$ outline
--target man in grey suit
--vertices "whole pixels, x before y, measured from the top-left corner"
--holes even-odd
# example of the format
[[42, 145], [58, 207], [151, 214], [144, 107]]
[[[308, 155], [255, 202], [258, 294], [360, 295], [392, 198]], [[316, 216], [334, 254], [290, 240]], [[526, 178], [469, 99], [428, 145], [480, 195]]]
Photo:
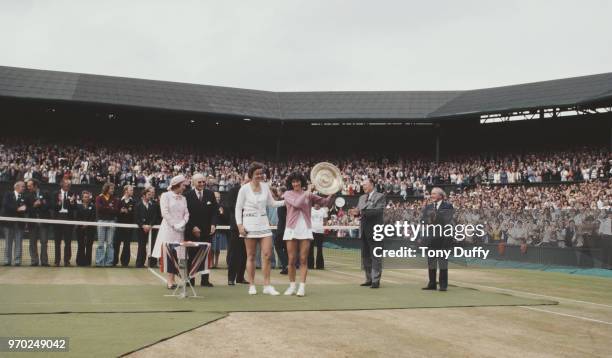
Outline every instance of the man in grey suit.
[[360, 286], [368, 286], [372, 288], [379, 288], [382, 271], [382, 258], [373, 256], [373, 250], [377, 247], [382, 247], [382, 241], [377, 241], [373, 240], [373, 235], [374, 225], [383, 224], [383, 213], [386, 203], [385, 195], [376, 191], [375, 186], [371, 179], [367, 179], [362, 182], [362, 186], [365, 194], [360, 197], [357, 208], [351, 209], [349, 213], [355, 216], [360, 216], [361, 234], [362, 247], [361, 250], [362, 264], [366, 277], [366, 281]]

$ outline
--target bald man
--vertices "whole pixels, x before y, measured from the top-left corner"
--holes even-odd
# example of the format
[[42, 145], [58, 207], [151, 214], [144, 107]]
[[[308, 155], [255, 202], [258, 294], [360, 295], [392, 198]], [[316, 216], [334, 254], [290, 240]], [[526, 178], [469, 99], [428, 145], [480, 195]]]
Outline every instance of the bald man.
[[[206, 189], [206, 179], [203, 175], [198, 173], [192, 177], [192, 189], [185, 194], [189, 213], [189, 220], [186, 225], [185, 230], [185, 240], [201, 242], [212, 242], [212, 236], [216, 229], [216, 225], [218, 220], [219, 206], [213, 191]], [[199, 248], [192, 247], [187, 249], [188, 257], [188, 262], [190, 266]], [[201, 277], [201, 286], [210, 287], [214, 286], [209, 280], [209, 274], [203, 274]], [[192, 286], [195, 283], [195, 279], [191, 279]]]
[[[444, 226], [452, 223], [454, 212], [454, 208], [449, 202], [445, 201], [446, 195], [442, 188], [434, 187], [431, 192], [431, 196], [433, 203], [429, 204], [423, 209], [421, 221], [427, 224], [432, 224]], [[439, 291], [447, 291], [448, 285], [448, 259], [433, 257], [428, 257], [428, 273], [429, 281], [427, 286], [422, 288], [425, 290], [437, 290], [436, 275], [439, 268]], [[431, 236], [423, 238], [423, 241], [429, 250], [451, 249], [452, 245], [452, 237], [446, 237], [435, 232], [437, 230], [431, 230], [434, 232]]]

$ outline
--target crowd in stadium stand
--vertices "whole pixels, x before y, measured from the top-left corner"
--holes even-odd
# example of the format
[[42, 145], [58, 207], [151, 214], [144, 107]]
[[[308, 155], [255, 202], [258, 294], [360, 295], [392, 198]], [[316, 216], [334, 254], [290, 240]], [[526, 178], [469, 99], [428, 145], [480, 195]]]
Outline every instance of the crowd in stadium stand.
[[[357, 154], [352, 158], [313, 158], [278, 161], [263, 161], [267, 166], [267, 180], [274, 186], [280, 186], [290, 172], [297, 170], [307, 173], [312, 165], [322, 160], [333, 161], [342, 171], [345, 184], [342, 194], [349, 195], [360, 194], [360, 181], [368, 176], [376, 181], [380, 192], [408, 197], [422, 195], [427, 185], [451, 184], [462, 185], [485, 183], [497, 184], [587, 181], [612, 177], [612, 170], [610, 152], [605, 148], [576, 148], [571, 150], [527, 153], [497, 153], [457, 156], [437, 163], [430, 158], [407, 155], [402, 157], [365, 159]], [[152, 148], [140, 146], [103, 146], [43, 144], [21, 144], [12, 139], [0, 143], [0, 181], [12, 182], [23, 179], [35, 178], [44, 183], [58, 183], [63, 178], [69, 178], [73, 184], [99, 184], [111, 182], [119, 186], [131, 185], [141, 188], [151, 186], [160, 189], [166, 189], [170, 179], [177, 174], [203, 173], [208, 179], [210, 188], [221, 192], [226, 191], [239, 184], [242, 176], [251, 161], [259, 158], [232, 156], [216, 153], [202, 153], [193, 148], [159, 145]]]
[[[550, 186], [491, 186], [481, 185], [468, 190], [450, 193], [449, 200], [456, 209], [455, 221], [464, 224], [485, 224], [486, 235], [478, 240], [485, 243], [496, 243], [503, 242], [509, 245], [523, 245], [553, 247], [598, 247], [600, 235], [610, 235], [610, 214], [612, 207], [612, 187], [609, 180]], [[399, 221], [419, 222], [423, 205], [422, 201], [400, 202], [388, 202], [385, 219], [389, 223]]]
[[[433, 185], [449, 185], [449, 200], [457, 210], [457, 221], [462, 222], [485, 222], [487, 234], [481, 242], [503, 242], [509, 245], [531, 245], [550, 247], [596, 247], [602, 243], [597, 238], [610, 237], [610, 217], [612, 194], [612, 158], [607, 148], [581, 148], [563, 151], [458, 156], [438, 163], [430, 159], [408, 156], [393, 159], [333, 158], [314, 158], [277, 161], [265, 161], [267, 179], [273, 188], [283, 186], [286, 178], [293, 170], [307, 173], [316, 162], [327, 160], [335, 162], [341, 170], [345, 184], [342, 195], [358, 195], [362, 193], [361, 181], [366, 178], [374, 179], [378, 191], [391, 195], [385, 215], [387, 221], [405, 220], [417, 222], [422, 208], [428, 200], [428, 189]], [[104, 183], [113, 183], [124, 197], [126, 187], [157, 189], [157, 194], [164, 192], [173, 175], [202, 173], [208, 180], [207, 188], [224, 193], [239, 184], [253, 158], [217, 154], [199, 153], [191, 148], [163, 147], [62, 145], [50, 144], [21, 144], [14, 141], [0, 144], [0, 181], [15, 183], [23, 180], [23, 195], [10, 193], [14, 197], [18, 211], [11, 214], [18, 217], [55, 218], [74, 220], [87, 217], [85, 207], [79, 216], [75, 215], [80, 207], [97, 204], [90, 194], [85, 205], [82, 190], [70, 191], [69, 184], [87, 184], [101, 188]], [[97, 233], [82, 231], [68, 232], [55, 228], [44, 233], [56, 241], [56, 265], [60, 264], [58, 239], [69, 242], [75, 234], [79, 240], [80, 261], [91, 265], [92, 255], [91, 244]], [[327, 225], [359, 225], [359, 220], [347, 214], [349, 207], [330, 209]], [[43, 207], [32, 205], [38, 200], [53, 202], [67, 184], [72, 196], [64, 198], [65, 206]], [[54, 186], [53, 193], [42, 193], [40, 199], [31, 192], [31, 179]], [[329, 235], [358, 237], [358, 230], [336, 230]], [[40, 226], [28, 225], [29, 232], [38, 235], [43, 231]], [[91, 212], [86, 221], [100, 220]], [[140, 256], [138, 266], [144, 266], [144, 258]], [[121, 261], [130, 262], [129, 252]], [[81, 248], [81, 241], [88, 243], [86, 248]], [[64, 257], [71, 256], [71, 252], [64, 252]], [[8, 215], [4, 206], [3, 215]]]

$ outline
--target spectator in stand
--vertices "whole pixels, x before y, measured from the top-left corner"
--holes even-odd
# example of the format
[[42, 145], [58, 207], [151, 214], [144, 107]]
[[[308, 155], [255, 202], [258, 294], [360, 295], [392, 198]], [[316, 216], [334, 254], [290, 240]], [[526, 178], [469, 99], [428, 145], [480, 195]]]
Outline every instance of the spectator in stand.
[[[86, 144], [72, 146], [66, 145], [45, 144], [23, 145], [23, 140], [8, 137], [0, 154], [0, 179], [15, 181], [29, 176], [52, 184], [65, 176], [77, 183], [90, 183], [99, 184], [109, 181], [121, 186], [128, 185], [137, 185], [141, 187], [148, 182], [155, 187], [165, 189], [171, 176], [180, 173], [188, 175], [200, 171], [205, 172], [212, 189], [217, 188], [221, 191], [227, 191], [237, 184], [242, 173], [246, 171], [249, 161], [248, 157], [215, 153], [194, 153], [193, 148], [167, 147], [159, 146], [142, 151], [132, 146], [93, 146]], [[425, 156], [406, 156], [398, 155], [394, 158], [371, 158], [361, 159], [358, 154], [339, 161], [334, 158], [343, 174], [345, 186], [341, 192], [359, 195], [356, 184], [368, 176], [378, 180], [377, 189], [382, 192], [401, 193], [401, 183], [406, 179], [406, 185], [421, 192], [425, 184], [451, 184], [461, 186], [468, 184], [495, 183], [555, 182], [590, 181], [611, 178], [612, 167], [608, 148], [580, 147], [568, 149], [526, 153], [462, 154], [449, 157], [438, 163]], [[331, 159], [326, 157], [297, 159], [296, 160], [264, 163], [269, 169], [265, 174], [272, 187], [282, 185], [283, 179], [293, 170], [307, 172], [313, 163]]]
[[[31, 266], [49, 266], [48, 255], [48, 246], [49, 228], [48, 224], [34, 223], [29, 223], [29, 249], [31, 260]], [[50, 205], [51, 201], [48, 194], [40, 189], [40, 185], [37, 179], [32, 178], [26, 182], [27, 190], [26, 199], [28, 210], [27, 214], [29, 218], [40, 219], [50, 219]], [[38, 242], [40, 242], [40, 256], [38, 249]]]
[[[4, 266], [10, 266], [14, 263], [15, 266], [20, 266], [22, 258], [22, 243], [25, 226], [23, 222], [7, 222], [5, 229], [6, 246], [5, 251], [5, 261]], [[5, 193], [3, 200], [2, 207], [3, 215], [8, 217], [25, 218], [27, 210], [26, 199], [24, 196], [25, 184], [23, 181], [19, 181], [14, 184], [14, 191]]]
[[[61, 179], [61, 189], [54, 194], [52, 198], [54, 207], [53, 214], [54, 219], [61, 220], [73, 220], [77, 202], [77, 195], [71, 191], [71, 181], [68, 179]], [[72, 255], [71, 244], [74, 231], [74, 226], [65, 224], [57, 224], [54, 231], [55, 237], [55, 266], [59, 266], [61, 261], [61, 243], [64, 242], [64, 266], [71, 266], [70, 262]]]
[[[77, 240], [78, 244], [76, 262], [77, 266], [91, 266], [92, 262], [92, 255], [93, 243], [96, 238], [96, 227], [89, 225], [77, 225], [76, 231]], [[92, 194], [88, 191], [83, 191], [81, 194], [81, 203], [77, 204], [76, 211], [76, 220], [86, 222], [96, 222], [96, 210], [92, 198]]]
[[[119, 202], [113, 197], [115, 188], [113, 183], [108, 182], [103, 185], [101, 194], [98, 195], [95, 202], [97, 223], [108, 223], [112, 224], [116, 222], [119, 209]], [[98, 242], [96, 252], [96, 266], [106, 266], [108, 267], [113, 266], [114, 254], [114, 245], [113, 240], [115, 231], [115, 227], [111, 226], [98, 226], [97, 230]]]
[[[114, 250], [113, 266], [116, 266], [120, 262], [122, 267], [128, 267], [131, 257], [130, 248], [134, 230], [129, 228], [117, 228], [114, 239]], [[117, 223], [130, 224], [134, 223], [134, 215], [136, 202], [133, 196], [134, 194], [134, 187], [131, 185], [126, 185], [123, 189], [123, 195], [119, 202], [119, 211], [117, 215]], [[123, 247], [121, 253], [120, 252], [121, 244]]]

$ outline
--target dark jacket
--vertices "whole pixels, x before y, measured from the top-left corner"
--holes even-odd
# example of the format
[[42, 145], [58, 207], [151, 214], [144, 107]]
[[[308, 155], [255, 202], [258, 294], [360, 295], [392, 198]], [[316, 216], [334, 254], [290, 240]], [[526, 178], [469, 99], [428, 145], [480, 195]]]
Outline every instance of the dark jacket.
[[134, 216], [135, 222], [141, 229], [143, 225], [150, 225], [152, 226], [157, 224], [159, 219], [158, 217], [159, 211], [158, 204], [153, 201], [149, 202], [148, 209], [145, 205], [141, 199], [135, 206], [135, 214]]
[[236, 219], [235, 214], [235, 209], [237, 201], [238, 194], [240, 189], [240, 185], [236, 185], [229, 190], [225, 196], [226, 202], [226, 212], [229, 214], [230, 230], [237, 232], [238, 231]]
[[111, 197], [108, 200], [101, 194], [96, 197], [95, 203], [96, 211], [96, 216], [97, 220], [106, 220], [113, 221], [117, 219], [118, 210], [119, 204], [115, 198]]
[[283, 238], [286, 226], [287, 209], [286, 206], [282, 206], [277, 208], [277, 214], [278, 218], [277, 225], [276, 237]]
[[[28, 217], [33, 218], [50, 218], [50, 210], [51, 200], [48, 193], [39, 190], [35, 192], [26, 192], [25, 195], [26, 200], [26, 204], [28, 208]], [[40, 206], [34, 208], [34, 203], [38, 200], [40, 200]]]
[[[122, 199], [118, 201], [119, 204], [117, 214], [117, 221], [120, 223], [133, 223], [134, 221], [135, 209], [136, 203], [135, 199], [132, 197], [126, 201]], [[123, 208], [127, 209], [127, 213], [121, 212], [121, 209], [125, 209]]]
[[23, 193], [21, 194], [19, 199], [16, 198], [14, 189], [4, 194], [2, 205], [2, 211], [4, 216], [13, 217], [25, 217], [26, 212], [18, 212], [17, 209], [22, 206], [27, 204]]
[[230, 213], [229, 213], [227, 208], [223, 206], [219, 206], [219, 208], [217, 216], [217, 224], [215, 225], [222, 226], [229, 226], [230, 224]]
[[[50, 205], [52, 209], [52, 213], [54, 217], [62, 216], [63, 217], [74, 218], [75, 210], [77, 205], [76, 200], [71, 200], [71, 198], [77, 198], [74, 192], [69, 191], [63, 199], [60, 191], [62, 190], [57, 190], [52, 196]], [[65, 213], [61, 213], [62, 207], [68, 212]]]
[[[76, 209], [76, 213], [75, 217], [77, 221], [94, 222], [96, 221], [96, 211], [94, 202], [90, 200], [89, 204], [86, 205], [82, 203], [77, 205]], [[93, 234], [96, 230], [96, 226], [88, 226], [77, 226], [77, 230], [85, 230]]]
[[[202, 199], [198, 201], [196, 190], [192, 189], [185, 194], [189, 213], [189, 220], [186, 225], [185, 230], [185, 239], [193, 241], [211, 241], [211, 235], [210, 231], [211, 225], [217, 225], [218, 210], [219, 206], [213, 192], [207, 189], [204, 189], [202, 195]], [[192, 229], [197, 226], [201, 231], [199, 239], [193, 236]]]
[[384, 209], [386, 205], [386, 198], [384, 194], [374, 191], [368, 200], [369, 194], [364, 194], [360, 196], [357, 207], [360, 211], [361, 218], [360, 219], [360, 226], [362, 239], [372, 240], [374, 228], [374, 225], [383, 224], [384, 218]]
[[[437, 211], [434, 203], [426, 205], [422, 212], [421, 221], [425, 224], [432, 224], [441, 226], [443, 230], [435, 229], [437, 230], [430, 229], [428, 233], [431, 235], [422, 237], [422, 242], [432, 249], [447, 249], [452, 246], [453, 238], [452, 236], [446, 237], [443, 234], [445, 225], [453, 225], [454, 209], [450, 202], [442, 201]], [[440, 231], [442, 231], [442, 236], [440, 232]]]

